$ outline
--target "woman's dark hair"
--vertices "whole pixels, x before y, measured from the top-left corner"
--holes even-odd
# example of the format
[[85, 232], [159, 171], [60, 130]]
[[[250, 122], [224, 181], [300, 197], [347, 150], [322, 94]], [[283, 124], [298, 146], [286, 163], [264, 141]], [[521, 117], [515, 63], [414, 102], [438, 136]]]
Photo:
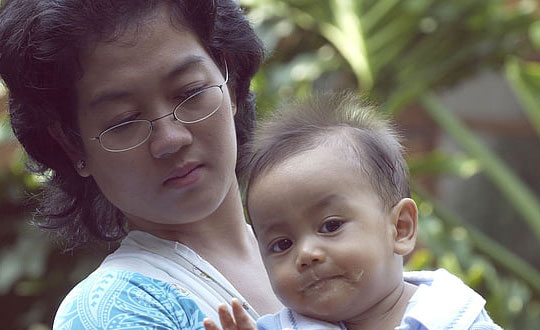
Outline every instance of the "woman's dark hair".
[[263, 46], [241, 10], [234, 0], [4, 0], [0, 14], [0, 75], [9, 89], [9, 110], [12, 129], [29, 156], [29, 168], [33, 171], [50, 177], [39, 197], [40, 203], [36, 222], [40, 227], [53, 230], [66, 240], [68, 249], [92, 241], [114, 241], [124, 237], [126, 221], [122, 213], [103, 196], [92, 178], [82, 178], [76, 173], [70, 160], [57, 142], [49, 136], [48, 127], [59, 122], [64, 133], [77, 146], [82, 145], [78, 132], [75, 104], [75, 83], [83, 74], [79, 59], [80, 54], [91, 41], [112, 41], [129, 27], [142, 27], [149, 16], [163, 3], [170, 7], [170, 15], [173, 22], [194, 32], [215, 62], [224, 72], [224, 60], [229, 68], [229, 86], [232, 90], [237, 108], [235, 119], [238, 148], [237, 170], [243, 162], [243, 145], [249, 140], [255, 119], [254, 96], [249, 89], [251, 79], [258, 69], [264, 57]]

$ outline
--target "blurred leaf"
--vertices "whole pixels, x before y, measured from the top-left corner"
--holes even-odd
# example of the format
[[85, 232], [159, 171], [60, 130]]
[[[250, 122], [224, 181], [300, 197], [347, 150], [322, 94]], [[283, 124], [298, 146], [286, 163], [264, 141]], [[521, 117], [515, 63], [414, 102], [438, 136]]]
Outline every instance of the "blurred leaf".
[[411, 156], [407, 159], [411, 176], [440, 175], [452, 175], [463, 178], [467, 178], [478, 173], [481, 169], [479, 162], [475, 159], [461, 153], [448, 154], [441, 150], [434, 150], [436, 151]]
[[533, 44], [536, 48], [540, 50], [540, 20], [538, 20], [531, 24], [529, 31], [529, 36]]
[[0, 269], [3, 269], [0, 273], [0, 294], [6, 294], [15, 282], [24, 277], [31, 278], [36, 278], [44, 274], [46, 258], [49, 252], [47, 240], [40, 239], [40, 233], [35, 228], [30, 228], [28, 224], [23, 223], [19, 227], [19, 231], [15, 244], [7, 249], [5, 247], [0, 253]]
[[475, 260], [467, 271], [465, 283], [472, 287], [479, 287], [483, 281], [485, 276], [486, 270], [486, 262], [482, 260]]
[[520, 101], [526, 114], [540, 138], [540, 63], [525, 62], [513, 57], [507, 60], [505, 68], [506, 70], [506, 76], [514, 92]]
[[421, 248], [414, 251], [412, 255], [405, 266], [405, 269], [410, 271], [415, 270], [420, 270], [427, 269], [433, 262], [435, 258], [429, 249], [425, 248]]
[[[435, 254], [440, 255], [446, 252], [445, 244], [440, 243], [450, 241], [445, 231], [442, 226], [442, 221], [448, 226], [454, 227], [460, 226], [466, 229], [468, 234], [471, 238], [470, 242], [484, 254], [499, 264], [515, 274], [528, 283], [535, 290], [540, 294], [540, 272], [531, 266], [515, 254], [508, 250], [499, 243], [490, 238], [471, 225], [466, 223], [452, 212], [438, 204], [434, 204], [433, 200], [425, 190], [413, 183], [413, 190], [422, 201], [428, 201], [433, 207], [435, 217], [428, 217], [429, 221], [428, 223], [421, 216], [419, 220], [424, 220], [419, 225], [419, 238], [424, 241], [431, 242], [430, 247], [434, 248]], [[449, 250], [455, 250], [455, 246], [453, 248]]]
[[460, 263], [456, 255], [450, 251], [449, 251], [444, 254], [438, 258], [438, 267], [443, 268], [455, 275], [462, 278], [464, 277], [463, 271], [461, 267]]
[[366, 47], [366, 43], [359, 12], [358, 2], [353, 0], [334, 0], [330, 2], [334, 13], [334, 22], [319, 22], [321, 34], [329, 40], [341, 53], [351, 66], [352, 70], [356, 75], [363, 89], [369, 91], [372, 87], [373, 83], [373, 79]]

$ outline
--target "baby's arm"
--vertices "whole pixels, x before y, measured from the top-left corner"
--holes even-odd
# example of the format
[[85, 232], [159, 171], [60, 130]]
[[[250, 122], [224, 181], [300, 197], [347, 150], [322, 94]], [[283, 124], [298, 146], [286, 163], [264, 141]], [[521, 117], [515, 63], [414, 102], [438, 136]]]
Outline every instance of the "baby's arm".
[[[244, 310], [239, 300], [233, 299], [231, 303], [234, 317], [230, 313], [226, 305], [222, 303], [218, 308], [218, 312], [221, 324], [223, 326], [223, 330], [255, 330], [256, 328], [249, 318], [247, 314]], [[216, 325], [214, 321], [208, 318], [204, 318], [203, 324], [206, 330], [220, 330], [220, 328]]]

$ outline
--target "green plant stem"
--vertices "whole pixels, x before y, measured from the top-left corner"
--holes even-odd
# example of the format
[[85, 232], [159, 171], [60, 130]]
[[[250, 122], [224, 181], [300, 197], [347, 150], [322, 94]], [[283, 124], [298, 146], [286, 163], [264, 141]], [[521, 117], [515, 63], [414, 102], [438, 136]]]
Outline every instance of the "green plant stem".
[[456, 142], [462, 146], [464, 150], [477, 159], [487, 175], [507, 199], [522, 216], [533, 232], [536, 237], [540, 240], [540, 202], [529, 188], [523, 184], [521, 180], [511, 171], [499, 157], [494, 154], [473, 135], [442, 103], [433, 93], [427, 93], [420, 96], [421, 102], [428, 113]]
[[[461, 49], [450, 57], [441, 62], [436, 66], [428, 66], [406, 78], [406, 81], [399, 81], [399, 87], [390, 97], [383, 107], [386, 113], [396, 116], [406, 105], [415, 101], [433, 85], [442, 80], [448, 74], [460, 66], [467, 57], [474, 53], [475, 45], [471, 45]], [[402, 76], [399, 70], [396, 76]]]
[[318, 24], [321, 35], [334, 45], [334, 46], [348, 62], [364, 90], [370, 90], [373, 85], [373, 78], [367, 54], [366, 44], [361, 23], [359, 17], [359, 10], [353, 0], [335, 0], [331, 2], [334, 14], [333, 22], [319, 22]]
[[366, 33], [370, 33], [373, 28], [382, 21], [385, 16], [390, 12], [399, 4], [400, 0], [389, 0], [387, 1], [378, 1], [363, 15], [362, 20], [362, 24]]
[[540, 138], [540, 96], [535, 94], [521, 77], [520, 63], [517, 58], [510, 58], [505, 65], [505, 71], [507, 79], [514, 92], [523, 106], [524, 111], [535, 129]]

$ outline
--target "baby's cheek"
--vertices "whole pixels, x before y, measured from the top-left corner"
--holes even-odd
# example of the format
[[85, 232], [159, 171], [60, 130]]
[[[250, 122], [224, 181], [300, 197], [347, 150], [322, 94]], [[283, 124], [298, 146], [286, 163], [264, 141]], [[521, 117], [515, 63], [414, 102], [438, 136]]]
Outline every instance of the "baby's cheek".
[[272, 265], [272, 270], [269, 274], [270, 279], [273, 290], [277, 297], [285, 304], [292, 299], [297, 291], [297, 285], [295, 279], [296, 277], [292, 271], [286, 267], [282, 265]]

